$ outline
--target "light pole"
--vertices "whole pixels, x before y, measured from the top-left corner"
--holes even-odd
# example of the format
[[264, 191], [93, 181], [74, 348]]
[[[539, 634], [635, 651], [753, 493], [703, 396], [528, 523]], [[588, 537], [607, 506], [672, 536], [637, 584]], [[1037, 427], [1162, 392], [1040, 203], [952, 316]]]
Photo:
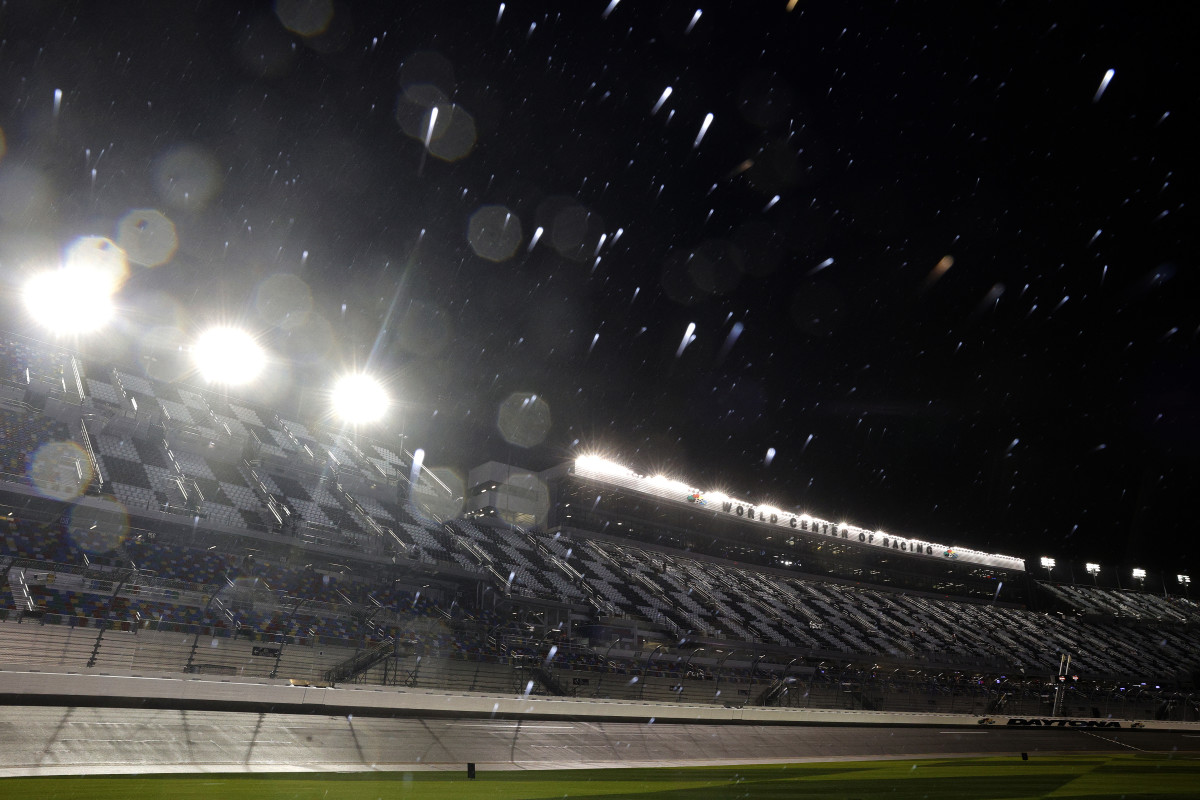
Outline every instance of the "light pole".
[[617, 637], [609, 646], [606, 650], [603, 660], [604, 671], [602, 671], [598, 680], [596, 689], [592, 697], [600, 697], [599, 693], [602, 685], [604, 675], [606, 674], [608, 667], [608, 657], [614, 647], [622, 641], [622, 637]]
[[653, 658], [666, 644], [660, 643], [653, 650], [643, 666], [642, 675], [640, 680], [639, 695], [639, 700], [644, 698], [645, 685], [647, 672]]
[[100, 623], [99, 628], [87, 666], [94, 667], [97, 660], [102, 638], [110, 620], [113, 603], [126, 582], [137, 574], [137, 567], [130, 561], [130, 568], [123, 570], [119, 573], [119, 578], [115, 583], [113, 591], [106, 605], [105, 614]]
[[716, 684], [714, 688], [714, 699], [716, 699], [720, 694], [721, 671], [724, 664], [733, 653], [737, 652], [738, 648], [733, 648], [728, 651], [725, 654], [718, 663], [716, 667]]
[[280, 636], [279, 646], [276, 653], [275, 663], [269, 677], [273, 679], [277, 677], [279, 667], [283, 650], [287, 642], [287, 633], [294, 618], [301, 607], [310, 602], [312, 598], [304, 598], [294, 605], [287, 619], [283, 624]]
[[762, 659], [766, 657], [765, 653], [758, 656], [753, 663], [750, 673], [750, 679], [748, 691], [748, 698], [753, 700], [753, 687], [756, 668]]
[[800, 657], [793, 657], [785, 666], [779, 679], [781, 686], [781, 693], [787, 696], [789, 705], [790, 705], [792, 694], [787, 683], [787, 675], [790, 670], [799, 658]]
[[[197, 629], [184, 671], [190, 674], [193, 670], [193, 665], [204, 620], [208, 619], [208, 613], [217, 597], [226, 587], [233, 586], [238, 572], [249, 568], [253, 561], [253, 556], [246, 555], [239, 566], [227, 570], [222, 576], [225, 582], [217, 587], [208, 600], [204, 609], [204, 619]], [[231, 579], [230, 574], [236, 576]]]

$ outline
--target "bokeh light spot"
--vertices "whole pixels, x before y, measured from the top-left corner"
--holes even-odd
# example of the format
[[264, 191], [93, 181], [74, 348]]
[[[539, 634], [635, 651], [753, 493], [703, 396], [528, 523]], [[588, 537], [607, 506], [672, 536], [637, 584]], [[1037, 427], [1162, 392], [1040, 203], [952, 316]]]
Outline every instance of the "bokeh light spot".
[[28, 477], [36, 490], [44, 496], [59, 500], [71, 500], [82, 495], [95, 476], [88, 454], [75, 442], [49, 442], [38, 448], [29, 459], [27, 469]]
[[505, 440], [512, 444], [527, 448], [535, 446], [543, 442], [552, 425], [551, 411], [549, 405], [539, 395], [519, 392], [511, 395], [501, 404], [498, 416], [498, 427]]
[[734, 289], [740, 280], [743, 267], [744, 258], [738, 247], [731, 242], [724, 240], [707, 240], [691, 251], [687, 263], [688, 275], [697, 288], [709, 294], [724, 294]]
[[[168, 325], [160, 325], [152, 327], [143, 334], [137, 343], [139, 351], [138, 360], [149, 378], [172, 382], [183, 381], [192, 367], [187, 354], [187, 336], [179, 327]], [[169, 298], [151, 296], [150, 301], [170, 302]]]
[[275, 14], [285, 28], [299, 35], [309, 37], [319, 35], [328, 28], [334, 14], [333, 0], [275, 0]]
[[76, 546], [88, 553], [99, 554], [110, 552], [120, 546], [129, 535], [128, 514], [124, 505], [115, 499], [107, 497], [97, 499], [87, 506], [76, 504], [70, 510], [67, 524], [68, 534]]
[[268, 277], [259, 287], [255, 301], [256, 308], [261, 318], [265, 323], [287, 330], [294, 330], [305, 324], [313, 308], [313, 300], [310, 288], [303, 280], [294, 275], [279, 273]]
[[294, 328], [288, 329], [286, 338], [279, 341], [278, 345], [287, 358], [298, 363], [317, 363], [330, 355], [337, 340], [332, 324], [324, 317], [316, 313], [311, 313], [306, 321]]
[[168, 263], [173, 257], [178, 247], [178, 237], [174, 223], [159, 211], [152, 209], [136, 209], [128, 212], [120, 220], [117, 227], [117, 243], [124, 250], [130, 261], [149, 267], [155, 267]]
[[579, 262], [592, 260], [597, 253], [597, 245], [604, 232], [604, 221], [602, 216], [578, 203], [574, 198], [558, 195], [545, 198], [539, 205], [535, 214], [537, 224], [544, 227], [550, 244], [563, 257]]
[[429, 467], [428, 472], [437, 480], [432, 480], [429, 475], [421, 474], [412, 497], [433, 519], [450, 519], [459, 515], [462, 511], [466, 490], [466, 480], [456, 471], [448, 467]]
[[521, 241], [522, 235], [521, 223], [518, 217], [506, 207], [498, 205], [482, 206], [470, 217], [468, 229], [468, 240], [473, 251], [482, 258], [499, 262], [512, 257]]
[[435, 86], [447, 95], [453, 93], [456, 85], [454, 65], [444, 56], [434, 51], [417, 51], [408, 56], [404, 61], [399, 72], [399, 83], [404, 89], [422, 84]]
[[95, 275], [97, 280], [107, 287], [107, 295], [116, 292], [130, 275], [125, 251], [109, 238], [94, 236], [77, 237], [67, 248], [64, 257], [64, 270], [76, 274], [86, 273]]
[[449, 107], [444, 127], [440, 116], [434, 132], [437, 136], [431, 140], [428, 146], [429, 152], [436, 157], [445, 161], [456, 161], [468, 155], [474, 147], [477, 137], [477, 130], [473, 117], [457, 105]]
[[54, 196], [48, 181], [40, 172], [19, 163], [8, 162], [0, 168], [0, 221], [13, 224], [42, 222], [52, 205]]
[[[453, 114], [453, 105], [444, 92], [436, 86], [429, 84], [419, 84], [405, 88], [398, 98], [395, 117], [403, 132], [410, 137], [422, 142], [434, 142], [449, 128]], [[437, 110], [436, 118], [432, 113]]]
[[165, 154], [157, 162], [154, 169], [154, 179], [157, 190], [166, 203], [174, 208], [192, 210], [204, 208], [221, 188], [221, 172], [219, 162], [207, 151], [195, 145], [184, 145]]

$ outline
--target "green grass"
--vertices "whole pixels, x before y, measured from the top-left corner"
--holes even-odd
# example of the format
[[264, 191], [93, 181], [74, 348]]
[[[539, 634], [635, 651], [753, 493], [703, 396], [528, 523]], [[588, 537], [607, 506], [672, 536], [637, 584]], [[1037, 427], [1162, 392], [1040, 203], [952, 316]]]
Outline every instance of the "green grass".
[[572, 797], [631, 798], [635, 800], [708, 800], [712, 798], [886, 798], [893, 800], [1060, 798], [1193, 798], [1200, 794], [1200, 759], [1151, 754], [1093, 755], [1032, 757], [1028, 762], [1017, 757], [710, 767], [521, 771], [479, 771], [477, 779], [468, 781], [464, 771], [312, 774], [307, 773], [48, 777], [0, 779], [0, 797], [13, 800], [18, 798], [176, 800], [213, 797], [254, 800], [338, 798], [369, 800], [406, 797], [452, 800], [479, 797], [507, 800]]

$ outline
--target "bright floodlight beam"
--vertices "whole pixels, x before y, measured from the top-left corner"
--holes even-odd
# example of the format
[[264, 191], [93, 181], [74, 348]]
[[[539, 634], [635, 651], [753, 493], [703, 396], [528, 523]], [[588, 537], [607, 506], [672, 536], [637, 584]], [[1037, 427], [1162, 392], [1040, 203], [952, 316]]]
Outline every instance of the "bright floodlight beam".
[[23, 297], [27, 309], [37, 323], [59, 335], [70, 335], [90, 333], [102, 328], [113, 315], [114, 309], [111, 297], [113, 289], [107, 276], [99, 272], [78, 268], [62, 268], [34, 274], [24, 286]]
[[259, 376], [266, 364], [266, 354], [251, 334], [241, 329], [226, 327], [211, 328], [201, 335], [193, 347], [192, 354], [194, 362], [202, 377], [208, 382], [229, 385], [243, 385]]
[[368, 375], [358, 373], [344, 376], [335, 385], [332, 395], [332, 403], [335, 413], [347, 422], [354, 424], [364, 424], [378, 421], [385, 415], [389, 404], [389, 399], [382, 385], [375, 379]]

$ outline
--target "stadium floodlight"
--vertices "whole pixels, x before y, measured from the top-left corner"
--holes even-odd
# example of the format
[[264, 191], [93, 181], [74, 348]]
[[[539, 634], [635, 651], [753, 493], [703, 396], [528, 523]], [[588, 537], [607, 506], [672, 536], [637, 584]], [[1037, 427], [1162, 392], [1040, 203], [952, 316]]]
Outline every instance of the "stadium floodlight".
[[229, 327], [214, 327], [203, 333], [192, 347], [192, 357], [202, 377], [208, 382], [229, 385], [239, 385], [247, 383], [257, 377], [266, 365], [266, 354], [251, 334], [241, 329]]
[[1132, 578], [1139, 580], [1144, 580], [1146, 576], [1146, 571], [1141, 568], [1132, 568]]
[[1181, 584], [1186, 586], [1190, 584], [1190, 576], [1183, 574], [1177, 574], [1177, 581]]
[[576, 457], [576, 466], [592, 471], [601, 472], [624, 477], [641, 478], [638, 474], [626, 467], [597, 454], [586, 453]]
[[38, 324], [60, 335], [92, 333], [107, 324], [114, 311], [111, 296], [115, 288], [109, 275], [101, 271], [90, 270], [78, 265], [70, 265], [64, 268], [50, 270], [33, 275], [25, 284], [23, 297], [27, 310]]
[[661, 474], [650, 477], [649, 482], [664, 489], [686, 494], [690, 494], [693, 488], [680, 481], [673, 479]]
[[1049, 570], [1053, 569], [1056, 565], [1056, 560], [1050, 557], [1046, 557], [1042, 556], [1040, 560], [1041, 566]]
[[389, 399], [383, 387], [374, 377], [361, 373], [353, 373], [344, 376], [337, 381], [332, 392], [332, 403], [335, 413], [347, 422], [354, 424], [364, 424], [377, 421], [383, 417], [389, 405]]
[[1095, 563], [1086, 563], [1085, 568], [1087, 573], [1094, 576], [1099, 574], [1101, 568], [1099, 564]]

